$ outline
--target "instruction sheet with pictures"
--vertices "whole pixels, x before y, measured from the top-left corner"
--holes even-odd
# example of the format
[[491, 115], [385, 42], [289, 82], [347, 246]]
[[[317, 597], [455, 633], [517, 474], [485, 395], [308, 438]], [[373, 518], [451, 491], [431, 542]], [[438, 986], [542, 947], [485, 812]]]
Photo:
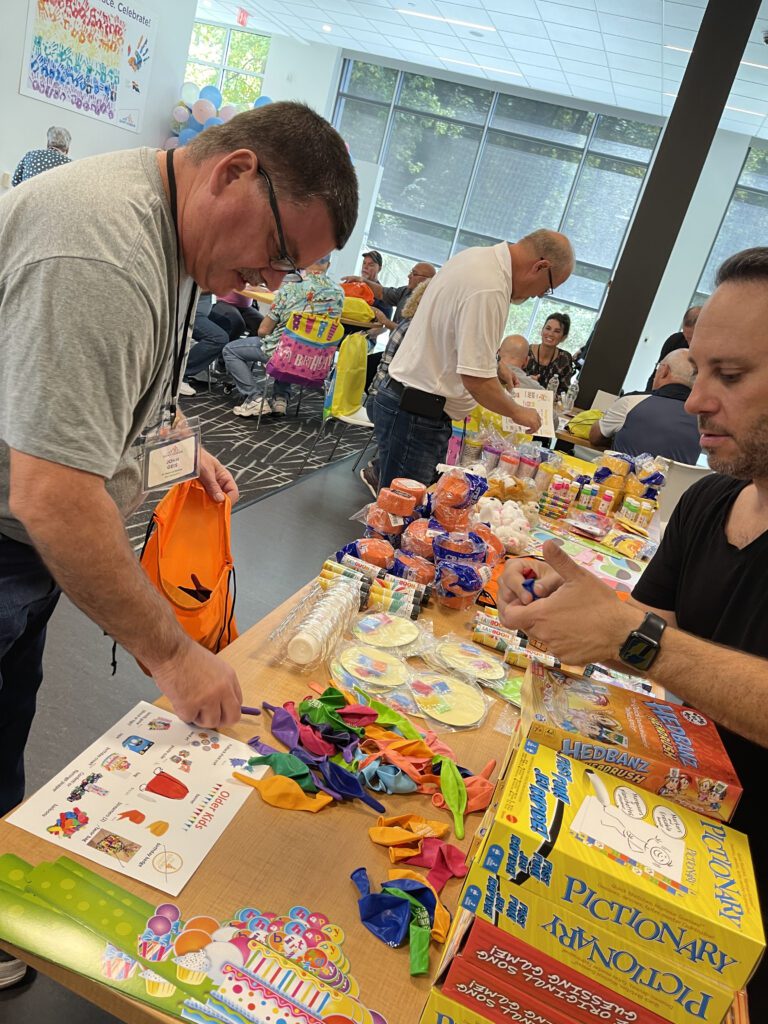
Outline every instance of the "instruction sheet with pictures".
[[[10, 816], [9, 822], [57, 845], [63, 853], [76, 854], [177, 896], [254, 789], [233, 778], [233, 771], [242, 771], [253, 753], [247, 745], [211, 730], [184, 723], [176, 716], [143, 701]], [[264, 775], [267, 769], [260, 766], [249, 770], [255, 779]]]

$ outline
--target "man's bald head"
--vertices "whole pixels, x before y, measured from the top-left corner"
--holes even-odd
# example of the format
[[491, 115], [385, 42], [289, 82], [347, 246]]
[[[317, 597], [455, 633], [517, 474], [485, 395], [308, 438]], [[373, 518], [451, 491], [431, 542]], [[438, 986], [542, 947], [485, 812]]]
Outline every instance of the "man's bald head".
[[509, 246], [512, 268], [512, 287], [511, 302], [520, 303], [531, 297], [543, 297], [564, 283], [573, 271], [574, 265], [574, 254], [570, 241], [562, 233], [546, 229], [538, 229]]
[[529, 344], [526, 338], [519, 334], [513, 334], [505, 337], [501, 343], [498, 354], [499, 362], [508, 364], [523, 369], [527, 362], [529, 353]]
[[652, 390], [670, 384], [682, 384], [690, 389], [693, 385], [693, 369], [687, 349], [679, 349], [668, 353], [658, 365], [653, 379]]

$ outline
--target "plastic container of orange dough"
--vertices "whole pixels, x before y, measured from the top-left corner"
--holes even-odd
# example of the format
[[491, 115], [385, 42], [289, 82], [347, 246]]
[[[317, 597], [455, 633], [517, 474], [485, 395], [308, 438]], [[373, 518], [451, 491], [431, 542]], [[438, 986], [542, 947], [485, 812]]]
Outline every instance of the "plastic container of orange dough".
[[476, 534], [471, 532], [457, 532], [442, 535], [434, 539], [433, 548], [436, 561], [442, 559], [480, 563], [485, 561], [487, 550], [487, 543]]
[[418, 556], [431, 561], [433, 557], [433, 543], [435, 531], [430, 520], [424, 519], [418, 519], [407, 526], [401, 536], [400, 549], [402, 553]]
[[491, 576], [490, 566], [473, 564], [446, 559], [441, 559], [436, 562], [435, 597], [437, 602], [443, 606], [456, 609], [465, 609], [470, 607], [476, 602], [479, 595]]
[[454, 467], [440, 477], [435, 487], [434, 494], [436, 503], [457, 508], [466, 508], [476, 503], [488, 488], [487, 480], [479, 475], [468, 472], [462, 468]]
[[392, 544], [385, 540], [377, 538], [361, 538], [344, 546], [335, 556], [337, 561], [341, 561], [344, 554], [348, 554], [384, 569], [390, 570], [394, 562], [394, 548]]
[[426, 486], [420, 482], [409, 478], [396, 478], [391, 481], [390, 489], [396, 491], [413, 496], [417, 506], [421, 505], [424, 501], [427, 490]]
[[405, 525], [403, 516], [394, 515], [377, 504], [370, 504], [368, 508], [366, 516], [366, 526], [380, 534], [396, 536], [400, 535], [404, 531]]
[[478, 523], [472, 525], [472, 532], [481, 538], [486, 544], [488, 548], [485, 558], [485, 563], [493, 567], [505, 556], [505, 547], [502, 542], [485, 523]]
[[406, 553], [401, 550], [395, 552], [395, 559], [391, 572], [399, 577], [423, 584], [431, 584], [435, 578], [435, 567], [433, 563], [422, 557]]
[[393, 515], [401, 517], [412, 515], [416, 506], [416, 497], [409, 493], [404, 493], [396, 491], [390, 488], [382, 488], [379, 492], [376, 503], [383, 510]]
[[470, 508], [456, 508], [445, 504], [439, 500], [435, 502], [435, 504], [432, 515], [442, 527], [451, 532], [461, 531], [465, 531], [469, 528], [470, 512]]

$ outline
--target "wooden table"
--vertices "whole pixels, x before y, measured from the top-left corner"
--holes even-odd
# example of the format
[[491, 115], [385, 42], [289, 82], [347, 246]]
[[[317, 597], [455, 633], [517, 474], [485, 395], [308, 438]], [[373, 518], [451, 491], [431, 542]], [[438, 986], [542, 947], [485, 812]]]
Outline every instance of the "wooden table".
[[588, 439], [571, 434], [568, 430], [558, 430], [554, 433], [557, 440], [573, 444], [591, 451], [602, 453], [605, 449], [593, 445]]
[[[364, 865], [376, 890], [391, 866], [386, 850], [371, 843], [366, 830], [376, 823], [377, 814], [360, 803], [333, 805], [315, 814], [271, 808], [254, 792], [177, 899], [183, 918], [202, 913], [224, 919], [245, 904], [281, 914], [298, 903], [324, 912], [344, 929], [346, 939], [342, 948], [351, 961], [351, 973], [358, 979], [364, 1004], [382, 1013], [389, 1024], [416, 1024], [430, 986], [430, 977], [409, 978], [407, 947], [390, 950], [360, 925], [356, 891], [349, 877], [353, 870]], [[220, 655], [237, 670], [246, 704], [255, 705], [265, 699], [274, 704], [303, 698], [312, 679], [325, 683], [328, 674], [322, 669], [305, 676], [271, 662], [267, 636], [296, 599], [296, 595], [248, 631]], [[40, 971], [128, 1024], [173, 1020], [168, 1016], [97, 983], [7, 945], [1, 945]], [[478, 772], [490, 758], [503, 759], [517, 715], [511, 707], [494, 698], [489, 715], [480, 729], [441, 734], [463, 764]], [[0, 820], [0, 853], [14, 853], [32, 863], [55, 859], [62, 849]], [[448, 812], [433, 807], [427, 796], [383, 796], [388, 815], [415, 813], [450, 821]], [[437, 635], [452, 631], [467, 636], [474, 609], [464, 612], [437, 609], [429, 612]], [[108, 877], [151, 903], [163, 903], [168, 897], [157, 890], [82, 859], [83, 865]], [[267, 720], [244, 719], [227, 733], [245, 742], [257, 733], [272, 743]], [[453, 913], [461, 886], [456, 878], [447, 884], [442, 898]], [[467, 819], [467, 837], [457, 844], [466, 850], [482, 815], [476, 814]], [[442, 947], [431, 946], [431, 966], [435, 970]], [[157, 705], [169, 708], [164, 698]]]

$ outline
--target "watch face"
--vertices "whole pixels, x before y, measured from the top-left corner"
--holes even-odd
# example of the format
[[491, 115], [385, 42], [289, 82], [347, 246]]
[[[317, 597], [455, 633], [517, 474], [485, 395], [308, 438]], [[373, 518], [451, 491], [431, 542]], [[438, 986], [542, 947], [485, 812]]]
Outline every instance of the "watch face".
[[620, 659], [633, 668], [646, 669], [651, 665], [659, 649], [659, 644], [655, 641], [651, 640], [637, 632], [632, 632], [620, 651]]

